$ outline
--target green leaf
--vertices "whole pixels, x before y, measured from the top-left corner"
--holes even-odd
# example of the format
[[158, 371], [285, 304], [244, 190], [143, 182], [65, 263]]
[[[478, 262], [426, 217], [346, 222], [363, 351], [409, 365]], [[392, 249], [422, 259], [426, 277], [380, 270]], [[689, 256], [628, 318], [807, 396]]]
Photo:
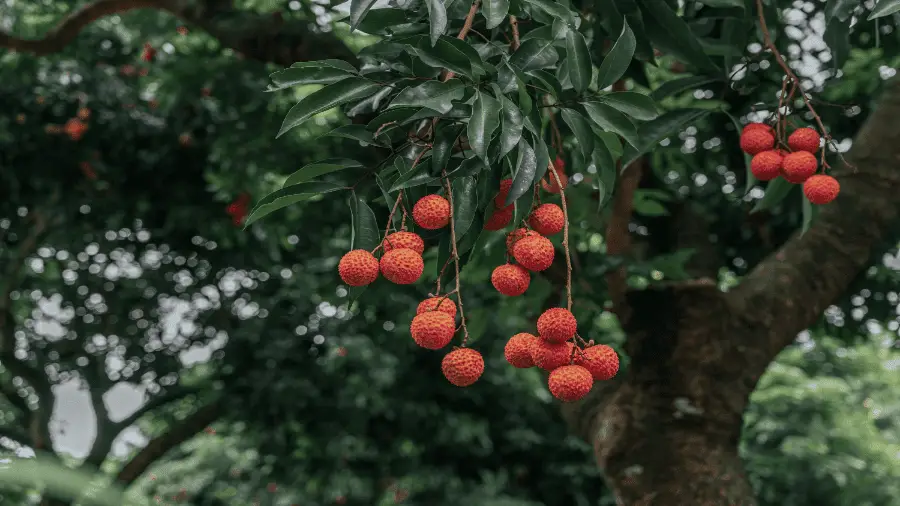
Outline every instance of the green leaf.
[[364, 166], [361, 163], [354, 160], [346, 159], [328, 159], [322, 161], [310, 164], [303, 167], [292, 174], [287, 178], [282, 187], [284, 188], [294, 185], [307, 182], [319, 176], [330, 173], [351, 168], [360, 168]]
[[550, 0], [524, 0], [525, 2], [538, 9], [543, 11], [548, 14], [553, 18], [561, 18], [569, 24], [574, 24], [575, 20], [574, 12], [558, 2]]
[[625, 21], [621, 32], [613, 47], [603, 60], [598, 71], [598, 81], [597, 88], [602, 89], [606, 88], [620, 79], [626, 72], [633, 58], [636, 46], [636, 40], [633, 32], [626, 21]]
[[293, 185], [268, 194], [259, 201], [250, 212], [244, 222], [244, 229], [265, 216], [290, 205], [303, 201], [321, 194], [329, 193], [347, 188], [327, 182], [309, 182], [309, 183]]
[[763, 198], [757, 201], [756, 205], [751, 209], [751, 214], [766, 210], [772, 209], [785, 199], [795, 185], [782, 178], [776, 178], [768, 183]]
[[581, 93], [588, 89], [591, 83], [593, 72], [593, 67], [588, 46], [582, 34], [576, 30], [568, 30], [566, 37], [566, 49], [568, 64], [568, 72], [569, 78], [576, 92]]
[[633, 118], [643, 121], [653, 120], [659, 116], [659, 112], [653, 99], [646, 95], [635, 92], [614, 92], [598, 97], [600, 101]]
[[[745, 162], [745, 187], [743, 195], [747, 195], [756, 184], [758, 181], [751, 170], [751, 162], [752, 158], [750, 154], [743, 153], [743, 157]], [[728, 112], [724, 110], [722, 112], [729, 118], [735, 127], [736, 131], [739, 135], [743, 128], [738, 119]]]
[[866, 20], [872, 20], [890, 15], [900, 11], [900, 0], [879, 0]]
[[493, 70], [493, 67], [486, 65], [479, 52], [467, 42], [454, 37], [446, 36], [442, 36], [438, 44], [442, 44], [449, 45], [465, 57], [472, 68], [472, 74], [479, 75], [487, 73], [489, 69]]
[[802, 221], [801, 236], [806, 233], [814, 222], [818, 214], [819, 207], [814, 205], [802, 194]]
[[497, 158], [503, 158], [517, 146], [522, 137], [523, 123], [523, 118], [521, 110], [510, 100], [501, 94], [498, 97], [501, 103], [502, 117], [502, 126], [499, 141], [499, 153]]
[[596, 102], [590, 102], [583, 105], [591, 121], [602, 129], [616, 133], [620, 135], [630, 144], [637, 145], [638, 141], [637, 130], [633, 123], [623, 114], [610, 106]]
[[476, 94], [476, 99], [473, 108], [472, 116], [468, 123], [467, 132], [468, 140], [470, 145], [477, 156], [484, 160], [487, 160], [487, 149], [493, 135], [499, 124], [500, 103], [492, 97], [482, 92], [478, 91]]
[[550, 161], [550, 156], [545, 142], [540, 133], [533, 133], [531, 137], [535, 154], [535, 163], [536, 167], [534, 181], [536, 183], [542, 180], [547, 172]]
[[428, 184], [438, 181], [438, 177], [431, 176], [428, 172], [420, 172], [412, 170], [401, 175], [394, 183], [388, 191], [392, 193], [401, 190]]
[[824, 40], [830, 50], [832, 57], [831, 65], [838, 70], [843, 67], [850, 55], [850, 23], [834, 19], [827, 24], [824, 36]]
[[357, 70], [350, 64], [341, 60], [323, 60], [321, 61], [301, 62], [293, 64], [290, 68], [275, 72], [270, 75], [272, 83], [266, 91], [271, 92], [299, 85], [332, 84], [357, 74]]
[[439, 174], [445, 169], [448, 161], [452, 154], [452, 149], [462, 131], [462, 127], [457, 126], [447, 125], [439, 121], [436, 127], [435, 136], [432, 149], [432, 173]]
[[433, 47], [446, 30], [448, 22], [446, 8], [442, 0], [426, 0], [425, 2], [429, 15], [430, 27], [429, 31], [430, 35], [431, 44]]
[[639, 143], [626, 147], [622, 162], [623, 169], [638, 158], [653, 149], [661, 140], [678, 132], [684, 125], [693, 122], [710, 113], [710, 110], [698, 109], [680, 109], [665, 113], [656, 119], [642, 124], [638, 131]]
[[696, 89], [703, 85], [719, 81], [719, 79], [705, 76], [693, 76], [667, 81], [651, 92], [650, 97], [656, 101], [660, 101], [668, 97], [684, 91]]
[[656, 200], [648, 197], [644, 192], [635, 192], [633, 205], [636, 213], [645, 216], [662, 216], [670, 214], [663, 204]]
[[544, 70], [530, 71], [526, 74], [536, 79], [537, 79], [542, 86], [544, 91], [549, 93], [553, 97], [558, 99], [562, 94], [563, 90], [561, 84], [553, 74]]
[[536, 156], [533, 148], [524, 139], [519, 142], [518, 165], [505, 205], [511, 205], [520, 197], [527, 192], [531, 191], [534, 184], [534, 180], [536, 169]]
[[482, 13], [486, 20], [486, 26], [488, 29], [492, 29], [502, 23], [507, 16], [510, 4], [509, 0], [484, 0], [482, 7]]
[[710, 7], [727, 8], [731, 7], [735, 7], [743, 9], [745, 8], [745, 0], [703, 0], [702, 3]]
[[861, 3], [857, 0], [828, 0], [828, 1], [824, 10], [826, 25], [836, 18], [842, 22], [847, 22], [851, 17], [853, 12]]
[[461, 238], [465, 235], [472, 223], [478, 208], [477, 189], [477, 180], [473, 175], [456, 179], [452, 184], [454, 209], [453, 214], [455, 232], [457, 239]]
[[604, 142], [597, 142], [591, 160], [595, 165], [600, 175], [600, 180], [605, 186], [600, 189], [605, 194], [602, 196], [607, 196], [611, 192], [613, 188], [612, 184], [607, 185], [607, 181], [611, 179], [614, 184], [617, 173], [615, 161], [616, 157], [613, 156], [608, 147]]
[[666, 52], [670, 53], [679, 60], [697, 67], [706, 72], [718, 74], [720, 70], [704, 51], [700, 43], [691, 31], [687, 23], [663, 0], [643, 0], [640, 4], [648, 34], [653, 42]]
[[379, 245], [381, 238], [376, 215], [364, 200], [354, 195], [351, 198], [351, 206], [353, 207], [354, 225], [353, 229], [354, 243], [353, 248], [371, 251]]
[[378, 0], [351, 0], [350, 5], [350, 22], [351, 32], [355, 30], [372, 7]]
[[375, 141], [373, 133], [364, 125], [356, 124], [349, 124], [338, 127], [323, 135], [323, 137], [339, 137], [358, 141], [365, 144], [381, 145], [380, 141]]
[[458, 167], [448, 173], [447, 178], [452, 179], [456, 177], [464, 177], [476, 175], [486, 168], [486, 164], [480, 159], [476, 157], [472, 157], [463, 160]]
[[509, 62], [520, 70], [525, 71], [541, 69], [553, 66], [558, 60], [559, 56], [553, 45], [553, 41], [544, 39], [529, 39], [521, 44], [521, 46], [509, 57]]
[[427, 65], [434, 68], [442, 69], [446, 69], [458, 74], [471, 77], [473, 72], [472, 68], [472, 64], [468, 56], [449, 43], [446, 37], [441, 37], [436, 44], [432, 46], [429, 39], [422, 37], [417, 39], [414, 37], [407, 40], [413, 42], [418, 41], [417, 45], [407, 45], [407, 50], [411, 52]]
[[533, 187], [517, 198], [514, 204], [515, 205], [512, 223], [514, 227], [518, 227], [521, 222], [529, 216], [533, 208], [534, 194]]
[[276, 137], [280, 137], [288, 131], [296, 127], [317, 114], [355, 100], [360, 100], [372, 95], [381, 88], [380, 84], [361, 78], [347, 78], [325, 87], [307, 96], [290, 109]]
[[[375, 178], [377, 185], [381, 191], [387, 205], [392, 205], [396, 197], [391, 196], [388, 190], [388, 186], [380, 175], [376, 174]], [[395, 228], [399, 230], [402, 222], [402, 218], [401, 213], [395, 213], [392, 219], [393, 224]]]
[[594, 141], [595, 135], [587, 121], [580, 114], [573, 110], [569, 109], [561, 109], [561, 115], [562, 119], [574, 134], [578, 142], [580, 150], [585, 160], [589, 160], [594, 149]]
[[388, 108], [405, 107], [425, 107], [443, 114], [451, 110], [453, 106], [453, 101], [462, 99], [466, 86], [458, 79], [452, 79], [446, 82], [434, 81], [427, 81], [418, 86], [407, 88], [400, 92], [391, 103]]

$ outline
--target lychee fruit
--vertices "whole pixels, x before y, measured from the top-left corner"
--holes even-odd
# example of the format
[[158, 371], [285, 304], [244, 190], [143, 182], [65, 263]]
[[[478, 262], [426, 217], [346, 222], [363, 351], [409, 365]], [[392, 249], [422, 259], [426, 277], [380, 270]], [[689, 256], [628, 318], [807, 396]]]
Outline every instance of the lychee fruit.
[[568, 310], [564, 308], [550, 308], [540, 315], [537, 321], [537, 328], [539, 336], [543, 339], [552, 342], [564, 342], [574, 337], [577, 330], [577, 323], [573, 314]]
[[750, 164], [751, 172], [758, 181], [768, 181], [774, 179], [781, 173], [781, 169], [783, 157], [778, 151], [772, 150], [767, 150], [754, 155]]
[[432, 350], [436, 350], [447, 346], [452, 340], [455, 333], [455, 319], [448, 314], [440, 311], [429, 311], [415, 316], [410, 323], [410, 332], [415, 343], [424, 348]]
[[500, 181], [500, 189], [494, 200], [494, 203], [497, 209], [502, 209], [507, 207], [506, 200], [513, 183], [512, 179], [507, 178]]
[[414, 251], [420, 255], [424, 252], [424, 240], [417, 234], [406, 231], [400, 231], [387, 235], [385, 238], [382, 245], [384, 253], [396, 249], [406, 248]]
[[422, 256], [411, 249], [405, 248], [394, 249], [383, 254], [380, 261], [380, 269], [385, 278], [395, 284], [406, 285], [414, 283], [419, 279], [424, 269], [424, 262]]
[[549, 376], [548, 383], [551, 394], [558, 399], [564, 402], [572, 402], [577, 401], [585, 397], [590, 391], [593, 385], [593, 378], [590, 372], [584, 367], [577, 365], [566, 365], [553, 370]]
[[561, 193], [567, 186], [569, 177], [564, 171], [564, 169], [559, 167], [555, 167], [553, 169], [558, 176], [561, 184], [557, 184], [556, 178], [549, 172], [541, 182], [541, 185], [544, 190], [550, 193], [557, 194]]
[[418, 315], [426, 312], [437, 311], [445, 313], [455, 318], [457, 311], [455, 302], [448, 297], [432, 297], [423, 301], [417, 306], [416, 313]]
[[524, 228], [521, 228], [514, 230], [508, 234], [506, 240], [507, 251], [511, 256], [514, 251], [514, 246], [520, 241], [525, 238], [539, 236], [538, 233], [532, 230]]
[[576, 352], [574, 363], [587, 369], [592, 375], [595, 380], [602, 381], [608, 380], [614, 377], [618, 371], [619, 367], [619, 358], [614, 349], [606, 345], [596, 345], [584, 349], [582, 353]]
[[478, 351], [467, 348], [457, 348], [450, 352], [443, 358], [441, 366], [443, 374], [448, 380], [452, 384], [459, 387], [466, 387], [475, 383], [483, 373], [485, 365], [483, 357]]
[[518, 296], [524, 294], [530, 283], [530, 275], [528, 271], [520, 265], [510, 264], [505, 264], [496, 267], [492, 273], [491, 278], [492, 285], [502, 294], [508, 296]]
[[513, 249], [513, 255], [516, 261], [524, 267], [529, 270], [537, 272], [545, 270], [551, 266], [554, 259], [555, 251], [554, 247], [550, 240], [545, 237], [539, 235], [535, 235], [516, 242]]
[[574, 346], [571, 342], [556, 343], [541, 339], [537, 339], [532, 347], [532, 357], [535, 365], [543, 370], [550, 371], [569, 364], [572, 357], [572, 353]]
[[833, 201], [838, 195], [840, 191], [840, 185], [838, 181], [831, 176], [825, 175], [813, 175], [806, 180], [803, 185], [803, 190], [804, 194], [809, 201], [814, 204], [819, 205], [827, 204]]
[[339, 275], [343, 282], [350, 286], [356, 287], [368, 285], [377, 279], [379, 272], [379, 262], [369, 251], [358, 249], [346, 253], [340, 260], [338, 266]]
[[815, 129], [809, 128], [799, 128], [792, 133], [788, 138], [788, 145], [793, 152], [804, 151], [811, 153], [814, 153], [818, 151], [820, 146], [820, 135]]
[[544, 236], [549, 236], [554, 235], [563, 230], [565, 222], [565, 216], [563, 211], [557, 204], [547, 203], [539, 206], [534, 210], [529, 219], [529, 224], [535, 231]]
[[740, 146], [743, 151], [749, 154], [754, 155], [764, 151], [771, 150], [775, 144], [775, 138], [771, 131], [760, 128], [754, 128], [743, 132], [740, 138]]
[[451, 212], [449, 201], [442, 196], [433, 194], [423, 197], [417, 201], [413, 208], [413, 218], [416, 224], [427, 230], [437, 230], [449, 224]]
[[810, 177], [815, 174], [818, 166], [817, 158], [811, 153], [804, 151], [797, 151], [786, 155], [782, 162], [782, 174], [785, 179], [792, 183], [797, 184], [805, 182]]
[[490, 231], [496, 231], [505, 228], [512, 221], [514, 214], [514, 206], [510, 205], [499, 209], [495, 209], [484, 225], [484, 229]]
[[504, 351], [504, 355], [507, 361], [516, 368], [529, 368], [534, 366], [533, 349], [538, 340], [534, 335], [527, 333], [520, 333], [511, 337], [505, 346]]
[[758, 129], [769, 133], [773, 133], [773, 130], [771, 126], [764, 123], [750, 123], [743, 128], [741, 134], [742, 136], [749, 131], [756, 130]]

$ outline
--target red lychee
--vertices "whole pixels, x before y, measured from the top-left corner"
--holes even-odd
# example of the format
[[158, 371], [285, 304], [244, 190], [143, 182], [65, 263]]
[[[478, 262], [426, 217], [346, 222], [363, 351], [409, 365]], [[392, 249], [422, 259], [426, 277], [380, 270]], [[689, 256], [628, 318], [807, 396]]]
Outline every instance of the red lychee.
[[606, 345], [596, 345], [584, 349], [582, 353], [576, 352], [574, 363], [587, 369], [592, 375], [595, 380], [602, 381], [608, 380], [615, 376], [619, 368], [619, 358], [614, 349]]
[[553, 244], [545, 237], [539, 235], [535, 235], [516, 242], [513, 249], [513, 255], [516, 261], [524, 267], [529, 270], [537, 272], [545, 270], [551, 266], [554, 259], [555, 251]]
[[518, 296], [524, 294], [530, 283], [530, 275], [528, 271], [520, 265], [510, 264], [504, 264], [494, 269], [491, 276], [491, 281], [494, 287], [502, 294], [508, 296]]
[[431, 311], [439, 311], [447, 314], [454, 318], [457, 313], [455, 302], [448, 297], [431, 297], [421, 302], [417, 307], [416, 315]]
[[386, 252], [396, 249], [404, 248], [411, 249], [421, 255], [424, 251], [424, 240], [417, 234], [406, 231], [399, 231], [386, 236], [383, 243], [383, 251]]
[[432, 350], [436, 350], [447, 346], [452, 340], [455, 333], [455, 319], [446, 313], [439, 311], [429, 311], [418, 315], [413, 318], [410, 324], [410, 332], [415, 343], [424, 348]]
[[573, 314], [568, 310], [564, 308], [550, 308], [540, 315], [537, 321], [537, 327], [539, 336], [543, 339], [552, 342], [564, 342], [574, 337], [577, 330], [577, 323]]
[[64, 124], [63, 130], [71, 139], [76, 141], [80, 139], [84, 134], [87, 129], [87, 124], [83, 123], [80, 119], [76, 118], [71, 118]]
[[769, 133], [773, 133], [772, 127], [764, 123], [750, 123], [743, 128], [741, 134], [742, 136], [749, 131], [756, 130], [758, 129]]
[[799, 152], [790, 153], [785, 156], [782, 162], [782, 174], [785, 179], [792, 183], [797, 184], [805, 182], [810, 177], [816, 173], [818, 163], [815, 155], [805, 151], [797, 151]]
[[503, 179], [500, 183], [500, 187], [499, 191], [494, 200], [495, 207], [498, 209], [502, 209], [509, 206], [505, 203], [512, 185], [513, 181], [512, 179]]
[[457, 348], [450, 352], [443, 358], [441, 367], [443, 373], [450, 383], [459, 387], [466, 387], [475, 383], [483, 373], [485, 365], [482, 355], [478, 351], [467, 348]]
[[754, 155], [751, 161], [750, 166], [752, 174], [760, 181], [768, 181], [777, 177], [781, 171], [783, 157], [778, 151], [772, 150], [767, 150]]
[[421, 275], [424, 269], [424, 262], [422, 256], [411, 249], [405, 248], [399, 248], [384, 253], [380, 261], [380, 269], [385, 278], [396, 284], [405, 285], [415, 283]]
[[544, 236], [550, 236], [558, 233], [563, 230], [565, 222], [565, 216], [562, 209], [557, 204], [547, 203], [541, 205], [534, 210], [529, 219], [529, 224], [535, 231]]
[[538, 340], [534, 335], [527, 333], [520, 333], [511, 337], [504, 348], [504, 354], [507, 361], [516, 368], [529, 368], [534, 366], [533, 349]]
[[574, 345], [570, 342], [555, 343], [538, 338], [532, 347], [532, 356], [535, 365], [543, 370], [550, 371], [570, 363], [572, 352]]
[[541, 184], [542, 188], [549, 193], [558, 194], [567, 187], [569, 177], [564, 171], [564, 169], [555, 167], [554, 169], [560, 181], [561, 185], [557, 183], [556, 179], [548, 169], [548, 173], [543, 180], [542, 178]]
[[379, 272], [379, 261], [368, 251], [359, 249], [348, 252], [340, 259], [338, 267], [339, 275], [343, 282], [350, 286], [356, 287], [368, 285], [377, 279]]
[[804, 194], [809, 201], [814, 204], [819, 205], [827, 204], [833, 201], [838, 195], [840, 191], [840, 185], [838, 181], [831, 176], [825, 175], [813, 175], [806, 180], [803, 185], [803, 190]]
[[413, 218], [416, 224], [427, 230], [434, 230], [439, 229], [449, 224], [451, 211], [449, 201], [442, 196], [433, 194], [425, 196], [417, 201], [413, 208]]
[[519, 228], [514, 230], [508, 234], [506, 240], [507, 251], [511, 256], [513, 253], [515, 244], [516, 244], [523, 239], [529, 237], [539, 236], [539, 234], [532, 230], [523, 228]]
[[505, 228], [512, 221], [514, 214], [514, 206], [510, 205], [500, 209], [495, 209], [484, 225], [484, 229], [490, 231], [496, 231]]
[[754, 155], [764, 151], [771, 150], [775, 144], [775, 138], [770, 131], [760, 128], [755, 128], [743, 132], [740, 138], [740, 146], [743, 151], [749, 154]]
[[793, 152], [802, 151], [813, 153], [818, 152], [820, 145], [820, 136], [818, 132], [811, 128], [799, 128], [792, 133], [788, 138], [788, 145]]
[[558, 399], [564, 402], [572, 402], [577, 401], [585, 397], [590, 391], [593, 384], [593, 378], [590, 372], [586, 368], [576, 365], [568, 365], [557, 368], [549, 375], [548, 383], [551, 394]]

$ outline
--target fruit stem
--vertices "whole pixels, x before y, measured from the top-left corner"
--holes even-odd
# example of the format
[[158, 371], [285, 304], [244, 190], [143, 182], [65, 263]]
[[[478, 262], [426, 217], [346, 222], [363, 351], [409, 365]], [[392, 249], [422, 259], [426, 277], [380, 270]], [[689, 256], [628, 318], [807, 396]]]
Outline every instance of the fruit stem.
[[572, 308], [572, 267], [571, 256], [569, 246], [569, 222], [565, 192], [558, 173], [552, 162], [549, 162], [548, 171], [551, 175], [560, 191], [561, 200], [564, 217], [564, 233], [562, 245], [564, 250], [567, 270], [566, 277], [566, 288], [567, 308], [570, 312]]
[[[382, 243], [385, 241], [390, 231], [393, 220], [394, 217], [403, 197], [403, 192], [404, 191], [400, 190], [387, 220], [387, 224], [385, 230], [384, 235], [382, 239]], [[401, 223], [401, 228], [403, 226]]]
[[[460, 287], [460, 274], [459, 257], [456, 238], [455, 227], [455, 217], [452, 187], [446, 173], [446, 169], [442, 169], [442, 175], [445, 184], [448, 200], [450, 207], [450, 225], [451, 247], [451, 256], [454, 262], [455, 276], [455, 289], [458, 308], [461, 320], [461, 327], [463, 331], [463, 340], [460, 347], [465, 347], [469, 337], [465, 319], [464, 310]], [[473, 5], [473, 11], [477, 5], [478, 0]], [[438, 281], [440, 283], [440, 275]]]
[[517, 17], [510, 14], [509, 19], [512, 32], [512, 41], [510, 44], [510, 51], [513, 52], [519, 48], [520, 44], [520, 36]]

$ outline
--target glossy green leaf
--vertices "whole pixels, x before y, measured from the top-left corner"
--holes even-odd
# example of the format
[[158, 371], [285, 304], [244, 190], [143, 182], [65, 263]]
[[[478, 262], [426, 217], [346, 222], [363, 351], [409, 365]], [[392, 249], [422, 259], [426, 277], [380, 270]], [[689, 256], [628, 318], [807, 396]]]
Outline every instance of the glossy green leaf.
[[[392, 205], [396, 197], [392, 197], [389, 191], [389, 187], [384, 180], [378, 173], [374, 176], [378, 186], [387, 205]], [[399, 230], [402, 222], [402, 213], [395, 213], [392, 219], [393, 226]]]
[[895, 13], [900, 12], [900, 0], [879, 0], [870, 14], [867, 19], [872, 20], [878, 18], [887, 16]]
[[388, 191], [391, 193], [402, 190], [433, 183], [440, 180], [438, 177], [432, 176], [426, 171], [422, 172], [423, 171], [410, 170], [399, 177], [394, 183]]
[[355, 195], [351, 197], [351, 206], [353, 206], [354, 224], [353, 228], [354, 242], [353, 248], [371, 251], [379, 245], [381, 238], [377, 219], [375, 214], [363, 199]]
[[635, 119], [643, 121], [653, 120], [659, 116], [659, 111], [653, 99], [646, 95], [635, 92], [614, 92], [598, 97], [598, 100]]
[[502, 117], [502, 124], [499, 141], [499, 152], [497, 158], [503, 158], [517, 146], [522, 137], [523, 123], [523, 118], [521, 110], [512, 101], [501, 95], [497, 95], [501, 103]]
[[[751, 169], [751, 162], [752, 158], [749, 154], [743, 153], [743, 157], [745, 162], [745, 187], [743, 195], [747, 195], [750, 191], [758, 182]], [[728, 112], [723, 110], [722, 112], [730, 119], [735, 128], [738, 136], [743, 128], [737, 118]]]
[[255, 222], [271, 213], [284, 208], [290, 205], [307, 200], [318, 195], [342, 190], [347, 188], [335, 184], [323, 182], [310, 182], [306, 183], [294, 185], [278, 190], [267, 195], [260, 200], [249, 213], [244, 222], [245, 229]]
[[770, 210], [783, 201], [795, 186], [783, 178], [779, 177], [769, 182], [766, 188], [763, 198], [759, 200], [751, 210], [751, 214], [766, 210]]
[[473, 75], [478, 76], [486, 73], [490, 70], [494, 70], [492, 66], [486, 64], [478, 51], [467, 42], [454, 37], [446, 36], [442, 36], [437, 44], [442, 45], [447, 45], [453, 48], [467, 59]]
[[325, 87], [307, 96], [291, 108], [285, 118], [276, 138], [281, 136], [319, 113], [356, 100], [360, 100], [372, 95], [381, 88], [380, 84], [361, 78], [347, 78]]
[[818, 206], [814, 205], [803, 195], [801, 195], [802, 201], [802, 220], [801, 235], [805, 234], [813, 224], [818, 214], [819, 208]]
[[376, 0], [351, 0], [350, 5], [350, 22], [351, 32], [355, 30], [375, 3], [378, 1]]
[[471, 60], [442, 36], [433, 46], [428, 38], [424, 37], [406, 39], [410, 42], [417, 42], [416, 45], [407, 45], [408, 50], [420, 59], [422, 63], [434, 68], [449, 70], [461, 75], [471, 77], [473, 73]]
[[380, 144], [380, 142], [375, 140], [374, 135], [365, 125], [355, 124], [349, 124], [338, 127], [323, 135], [323, 136], [334, 137], [338, 137], [357, 141], [366, 144]]
[[466, 87], [459, 79], [452, 79], [446, 82], [434, 81], [427, 81], [417, 86], [404, 89], [391, 103], [388, 108], [403, 107], [425, 107], [443, 113], [449, 112], [453, 105], [452, 101], [462, 99]]
[[651, 150], [663, 139], [675, 134], [688, 124], [698, 120], [702, 117], [707, 115], [712, 111], [701, 109], [680, 109], [665, 113], [656, 119], [642, 124], [638, 131], [639, 142], [626, 147], [622, 162], [622, 168], [626, 167], [638, 158]]
[[530, 214], [533, 207], [535, 193], [532, 187], [515, 200], [514, 205], [513, 219], [512, 221], [513, 227], [519, 227]]
[[531, 191], [533, 186], [536, 169], [536, 158], [534, 150], [524, 139], [519, 142], [518, 149], [518, 156], [516, 172], [508, 195], [506, 200], [505, 205], [511, 205], [526, 192]]
[[615, 109], [605, 104], [597, 102], [591, 102], [583, 104], [591, 121], [602, 129], [619, 134], [630, 144], [635, 145], [638, 143], [637, 129], [627, 116]]
[[322, 161], [306, 165], [289, 176], [283, 184], [283, 188], [297, 184], [308, 182], [317, 177], [326, 174], [352, 168], [360, 168], [364, 166], [361, 163], [354, 160], [346, 159], [328, 159]]
[[561, 18], [567, 22], [567, 23], [574, 24], [575, 20], [575, 14], [569, 9], [557, 1], [551, 0], [524, 0], [524, 2], [548, 14], [553, 18]]
[[430, 24], [429, 25], [429, 33], [432, 46], [436, 44], [437, 41], [446, 30], [448, 22], [446, 9], [443, 0], [424, 0], [428, 11]]
[[432, 174], [440, 174], [446, 167], [447, 163], [451, 156], [453, 151], [453, 147], [462, 131], [462, 127], [454, 125], [448, 125], [441, 122], [437, 123], [432, 150]]
[[[610, 170], [613, 175], [617, 174], [616, 165], [616, 158], [610, 150], [605, 142], [600, 141], [595, 143], [595, 149], [591, 156], [591, 160], [595, 165], [600, 174], [607, 174]], [[607, 187], [604, 191], [611, 191], [612, 187]]]
[[494, 133], [499, 126], [500, 120], [499, 116], [500, 110], [500, 102], [489, 95], [479, 91], [476, 95], [476, 99], [473, 107], [472, 116], [469, 121], [467, 128], [467, 135], [469, 143], [476, 155], [485, 160], [487, 159], [487, 150]]
[[850, 24], [847, 22], [843, 22], [838, 19], [832, 19], [826, 26], [823, 38], [825, 42], [830, 50], [832, 58], [830, 64], [833, 68], [838, 70], [842, 68], [850, 56]]
[[473, 176], [469, 176], [459, 178], [452, 182], [453, 198], [453, 215], [456, 238], [461, 238], [465, 235], [472, 223], [478, 208], [477, 189], [477, 179]]
[[535, 154], [535, 165], [536, 165], [534, 181], [536, 183], [543, 179], [547, 172], [550, 161], [550, 155], [546, 143], [539, 132], [531, 135], [532, 144]]
[[597, 88], [602, 89], [606, 88], [620, 79], [626, 72], [633, 58], [636, 46], [636, 38], [627, 21], [623, 23], [622, 31], [614, 45], [610, 51], [602, 61], [598, 71]]
[[486, 20], [486, 26], [488, 29], [492, 29], [499, 25], [504, 21], [508, 14], [510, 4], [509, 0], [484, 0], [482, 4], [482, 13]]
[[525, 73], [537, 80], [540, 85], [542, 91], [548, 93], [555, 98], [559, 98], [563, 92], [561, 84], [553, 74], [544, 70], [533, 71]]
[[710, 7], [715, 7], [724, 8], [735, 7], [743, 9], [745, 6], [745, 0], [703, 0], [702, 3]]
[[593, 65], [591, 60], [590, 53], [587, 43], [581, 33], [574, 29], [567, 32], [566, 39], [566, 48], [568, 68], [568, 76], [576, 92], [581, 93], [587, 90], [591, 83], [593, 72]]
[[824, 10], [826, 24], [830, 23], [833, 19], [837, 19], [842, 22], [847, 22], [851, 17], [854, 10], [861, 5], [860, 4], [859, 0], [828, 0]]
[[704, 85], [719, 81], [717, 78], [702, 76], [692, 76], [683, 78], [667, 81], [651, 92], [650, 95], [653, 100], [660, 101], [668, 97], [684, 91], [697, 89]]
[[657, 45], [665, 52], [669, 52], [679, 60], [696, 67], [706, 72], [719, 74], [720, 70], [704, 51], [700, 43], [687, 24], [665, 0], [642, 0], [640, 4], [649, 37]]
[[522, 43], [520, 47], [510, 57], [509, 62], [520, 70], [525, 71], [541, 69], [554, 66], [558, 60], [559, 56], [556, 50], [553, 46], [553, 41], [544, 39], [531, 39]]
[[272, 82], [266, 91], [275, 91], [299, 85], [331, 84], [353, 76], [357, 74], [357, 70], [350, 64], [341, 60], [322, 60], [316, 61], [295, 63], [291, 67], [271, 74], [270, 78]]
[[396, 33], [394, 28], [399, 25], [409, 24], [410, 20], [410, 14], [408, 10], [396, 8], [381, 8], [370, 10], [356, 28], [356, 30], [369, 34], [388, 35]]
[[578, 142], [580, 151], [585, 160], [589, 160], [594, 149], [594, 143], [595, 135], [586, 119], [579, 113], [571, 109], [561, 109], [561, 118], [574, 134]]

